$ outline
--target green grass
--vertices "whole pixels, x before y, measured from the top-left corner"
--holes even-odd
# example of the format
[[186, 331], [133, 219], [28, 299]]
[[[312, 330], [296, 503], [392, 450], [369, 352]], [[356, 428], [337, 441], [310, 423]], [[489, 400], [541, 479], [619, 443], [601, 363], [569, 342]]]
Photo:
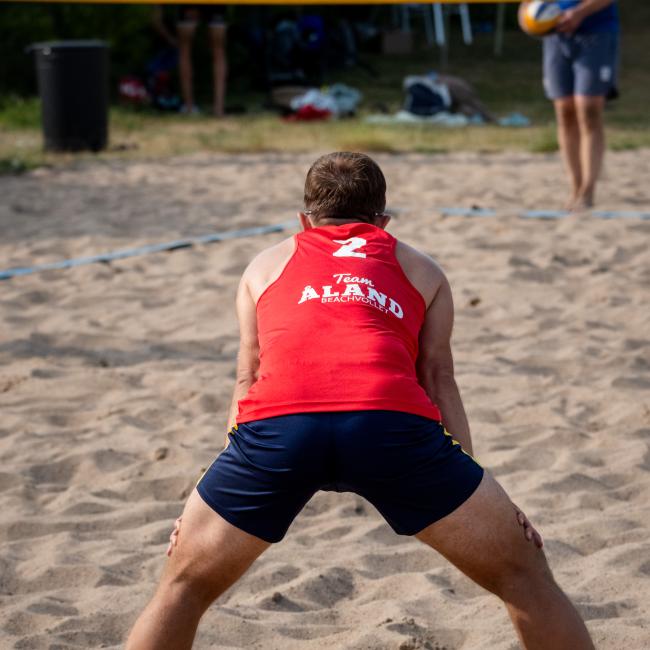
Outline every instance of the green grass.
[[[0, 97], [0, 173], [17, 173], [39, 165], [67, 163], [71, 160], [164, 157], [201, 151], [230, 153], [270, 151], [300, 152], [342, 149], [375, 152], [407, 152], [438, 153], [452, 151], [497, 151], [510, 150], [543, 153], [557, 151], [553, 112], [541, 89], [541, 54], [539, 44], [518, 33], [508, 33], [503, 57], [496, 59], [491, 51], [491, 36], [478, 36], [476, 44], [468, 48], [454, 41], [447, 71], [465, 78], [476, 86], [483, 101], [497, 116], [517, 110], [528, 116], [534, 124], [526, 128], [503, 128], [491, 126], [448, 128], [413, 125], [390, 126], [366, 124], [363, 118], [382, 104], [392, 112], [400, 108], [403, 100], [401, 85], [404, 76], [439, 68], [437, 50], [421, 47], [411, 56], [364, 55], [363, 60], [367, 65], [337, 72], [329, 81], [342, 81], [360, 89], [365, 95], [360, 115], [353, 119], [314, 123], [286, 123], [276, 114], [263, 110], [265, 97], [259, 93], [238, 92], [230, 96], [230, 101], [247, 106], [247, 114], [216, 120], [207, 115], [191, 117], [113, 106], [110, 113], [110, 147], [106, 152], [56, 155], [42, 151], [39, 102], [36, 98]], [[625, 36], [621, 84], [622, 98], [607, 110], [608, 145], [617, 151], [650, 146], [650, 122], [647, 108], [650, 104], [650, 67], [644, 65], [647, 50], [644, 33], [632, 33]], [[375, 69], [374, 77], [367, 69]]]
[[529, 144], [529, 151], [533, 153], [551, 153], [557, 151], [559, 147], [554, 126], [550, 125], [543, 129], [537, 129]]
[[6, 175], [13, 174], [15, 175], [23, 173], [38, 166], [38, 164], [29, 165], [27, 161], [23, 159], [14, 157], [16, 158], [0, 158], [0, 175]]
[[23, 98], [13, 95], [11, 95], [0, 99], [0, 128], [8, 130], [35, 129], [39, 127], [40, 121], [40, 103], [34, 98]]

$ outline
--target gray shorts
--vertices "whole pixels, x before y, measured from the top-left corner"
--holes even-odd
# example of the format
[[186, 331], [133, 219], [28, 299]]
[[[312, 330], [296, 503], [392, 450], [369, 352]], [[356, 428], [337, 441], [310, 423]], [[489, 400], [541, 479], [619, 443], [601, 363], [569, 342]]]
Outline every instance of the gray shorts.
[[543, 64], [544, 86], [547, 97], [552, 100], [576, 95], [613, 97], [617, 96], [618, 56], [619, 35], [616, 31], [569, 35], [553, 34], [543, 38]]

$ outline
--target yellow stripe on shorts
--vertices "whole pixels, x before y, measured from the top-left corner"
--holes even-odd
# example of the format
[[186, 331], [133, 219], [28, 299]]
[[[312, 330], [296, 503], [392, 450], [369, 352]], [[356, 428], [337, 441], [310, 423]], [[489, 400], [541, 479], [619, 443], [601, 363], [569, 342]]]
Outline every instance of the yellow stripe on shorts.
[[460, 442], [453, 438], [452, 434], [449, 433], [443, 425], [443, 432], [444, 434], [452, 439], [452, 444], [455, 445], [459, 446], [462, 452], [469, 457], [480, 466], [483, 467], [475, 457], [464, 450]]
[[[198, 485], [206, 473], [208, 471], [209, 467], [202, 470], [201, 471], [200, 475], [195, 485], [195, 487]], [[232, 434], [233, 435], [235, 434], [238, 429], [238, 425], [236, 424], [228, 431], [228, 435]], [[224, 449], [224, 451], [227, 447], [227, 445]]]

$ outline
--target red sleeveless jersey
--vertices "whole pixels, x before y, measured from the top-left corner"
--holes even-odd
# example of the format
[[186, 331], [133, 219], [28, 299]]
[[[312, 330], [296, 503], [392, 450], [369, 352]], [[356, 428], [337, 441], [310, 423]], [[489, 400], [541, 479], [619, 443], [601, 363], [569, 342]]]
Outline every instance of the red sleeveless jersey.
[[421, 295], [408, 279], [395, 256], [396, 239], [381, 229], [367, 223], [351, 223], [342, 225], [317, 227], [296, 235], [294, 253], [279, 277], [263, 293], [256, 304], [260, 360], [259, 377], [239, 404], [238, 423], [294, 413], [368, 410], [388, 410], [408, 412], [440, 421], [440, 412], [417, 381], [415, 364], [418, 353], [418, 339], [426, 307]]

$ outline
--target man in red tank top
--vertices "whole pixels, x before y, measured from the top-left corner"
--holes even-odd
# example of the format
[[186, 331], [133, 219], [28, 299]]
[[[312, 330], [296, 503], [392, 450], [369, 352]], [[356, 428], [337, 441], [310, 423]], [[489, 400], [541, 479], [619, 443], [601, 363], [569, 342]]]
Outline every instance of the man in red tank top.
[[225, 449], [199, 480], [171, 537], [168, 561], [158, 591], [136, 623], [127, 642], [128, 649], [190, 649], [201, 616], [213, 600], [233, 584], [271, 543], [279, 542], [300, 510], [317, 490], [352, 491], [372, 502], [397, 534], [413, 535], [448, 559], [473, 580], [503, 599], [525, 649], [582, 650], [594, 647], [578, 613], [555, 582], [544, 557], [541, 537], [494, 479], [472, 457], [472, 443], [468, 423], [455, 379], [450, 341], [453, 322], [453, 301], [448, 281], [435, 261], [386, 233], [385, 177], [375, 162], [363, 154], [337, 153], [319, 158], [308, 172], [305, 187], [305, 210], [299, 214], [302, 232], [258, 254], [243, 274], [237, 297], [240, 337], [237, 376]]

